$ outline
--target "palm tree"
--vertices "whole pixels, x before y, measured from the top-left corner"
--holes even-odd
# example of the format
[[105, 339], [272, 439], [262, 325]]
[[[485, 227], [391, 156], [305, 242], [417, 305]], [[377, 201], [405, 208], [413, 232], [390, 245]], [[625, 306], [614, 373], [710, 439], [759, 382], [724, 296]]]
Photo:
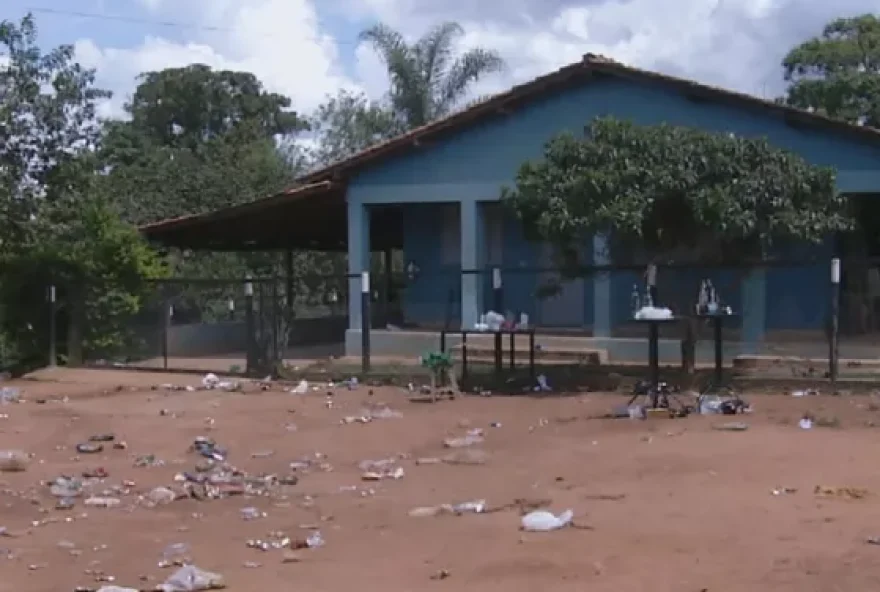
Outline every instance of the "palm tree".
[[401, 118], [408, 128], [418, 127], [450, 113], [467, 93], [470, 85], [487, 75], [504, 69], [504, 62], [497, 52], [481, 48], [473, 48], [457, 57], [454, 52], [454, 44], [464, 33], [464, 29], [456, 22], [445, 22], [431, 30], [412, 45], [408, 44], [400, 33], [383, 24], [379, 24], [363, 32], [360, 36], [361, 40], [370, 43], [385, 63], [391, 81], [390, 98], [392, 108], [397, 116]]

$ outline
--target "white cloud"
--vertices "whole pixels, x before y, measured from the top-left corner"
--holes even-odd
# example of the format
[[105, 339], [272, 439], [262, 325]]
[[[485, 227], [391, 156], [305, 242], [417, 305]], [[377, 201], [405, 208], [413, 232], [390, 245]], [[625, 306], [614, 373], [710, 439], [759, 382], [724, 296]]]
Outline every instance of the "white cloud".
[[[230, 27], [221, 31], [194, 31], [192, 41], [181, 43], [158, 37], [151, 37], [132, 48], [101, 48], [87, 38], [76, 43], [77, 56], [86, 66], [97, 68], [100, 83], [117, 92], [117, 96], [105, 109], [105, 113], [118, 113], [135, 83], [135, 77], [142, 72], [198, 62], [217, 68], [251, 71], [271, 90], [291, 97], [297, 110], [306, 111], [315, 108], [329, 92], [353, 83], [342, 74], [337, 48], [333, 38], [320, 29], [313, 3], [309, 0], [190, 0], [189, 10], [195, 10], [203, 27], [214, 26], [217, 22], [230, 23]], [[160, 10], [168, 3], [163, 0], [140, 0], [152, 9]]]
[[[85, 39], [76, 45], [82, 61], [99, 69], [100, 81], [122, 92], [107, 109], [116, 113], [134, 84], [134, 76], [144, 70], [202, 62], [214, 67], [251, 70], [272, 90], [290, 95], [297, 110], [311, 110], [329, 93], [341, 87], [360, 87], [376, 98], [387, 89], [388, 80], [380, 60], [365, 46], [355, 47], [350, 33], [362, 24], [381, 20], [413, 39], [443, 20], [457, 20], [468, 30], [462, 45], [477, 45], [497, 49], [508, 62], [508, 72], [478, 84], [473, 94], [493, 93], [577, 60], [586, 52], [601, 53], [630, 64], [770, 97], [781, 91], [780, 61], [785, 52], [806, 37], [817, 34], [830, 18], [873, 11], [877, 0], [843, 0], [833, 4], [799, 0], [520, 0], [320, 0], [323, 14], [352, 22], [346, 38], [336, 40], [316, 16], [317, 0], [174, 0], [138, 0], [160, 18], [196, 22], [204, 26], [230, 26], [230, 31], [213, 33], [191, 32], [188, 42], [180, 43], [153, 37], [130, 49], [102, 48]], [[344, 50], [355, 66], [351, 78], [344, 74], [340, 52]]]

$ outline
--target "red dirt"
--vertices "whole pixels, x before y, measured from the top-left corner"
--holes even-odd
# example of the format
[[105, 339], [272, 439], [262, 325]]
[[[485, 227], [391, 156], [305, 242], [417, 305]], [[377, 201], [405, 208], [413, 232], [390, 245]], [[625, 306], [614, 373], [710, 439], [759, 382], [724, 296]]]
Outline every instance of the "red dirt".
[[[188, 542], [195, 565], [224, 574], [230, 590], [350, 590], [597, 591], [870, 590], [880, 584], [880, 547], [866, 544], [866, 537], [880, 535], [880, 481], [874, 447], [880, 415], [868, 397], [754, 397], [748, 432], [720, 432], [710, 427], [729, 418], [698, 417], [676, 420], [596, 420], [588, 418], [625, 401], [619, 396], [593, 394], [563, 398], [463, 398], [431, 405], [410, 403], [398, 389], [336, 390], [332, 408], [326, 408], [326, 387], [304, 396], [283, 393], [167, 392], [144, 388], [158, 383], [197, 384], [199, 378], [102, 371], [57, 371], [42, 376], [57, 382], [20, 382], [27, 403], [0, 406], [0, 449], [20, 448], [36, 456], [26, 472], [0, 474], [0, 524], [17, 537], [1, 537], [0, 552], [0, 591], [66, 591], [78, 586], [100, 587], [89, 569], [114, 575], [117, 584], [150, 589], [172, 572], [157, 566], [163, 549], [171, 543]], [[208, 435], [230, 449], [229, 461], [250, 472], [287, 472], [288, 463], [320, 450], [334, 470], [307, 473], [282, 497], [234, 497], [211, 501], [181, 500], [152, 509], [136, 503], [137, 494], [172, 482], [176, 471], [191, 470], [197, 459], [188, 446], [196, 436]], [[539, 534], [519, 532], [519, 512], [514, 509], [478, 515], [410, 518], [410, 508], [480, 499], [500, 507], [518, 498], [550, 498], [552, 510], [574, 509], [577, 523], [594, 527]], [[111, 474], [98, 491], [131, 479], [137, 484], [116, 509], [78, 508], [61, 512], [41, 481], [101, 466]], [[483, 427], [490, 460], [485, 466], [415, 465], [415, 457], [443, 455], [442, 438]], [[282, 552], [248, 549], [244, 542], [281, 529], [293, 537], [308, 535], [305, 524], [318, 524], [327, 545], [297, 552], [300, 562], [282, 564]], [[357, 462], [403, 454], [404, 479], [362, 484]], [[403, 418], [340, 426], [343, 416], [359, 414], [364, 404], [381, 400], [404, 414]], [[110, 431], [129, 447], [76, 458], [73, 447], [91, 435]], [[875, 493], [862, 500], [821, 499], [812, 492], [819, 485], [863, 487]], [[805, 410], [840, 419], [841, 428], [798, 429], [796, 422]], [[136, 469], [134, 456], [154, 453], [166, 466]], [[266, 518], [245, 522], [238, 512], [249, 505], [268, 513]], [[340, 490], [351, 485], [376, 490], [373, 496]], [[773, 496], [775, 487], [797, 488], [795, 493]], [[275, 450], [269, 458], [251, 458], [253, 451]], [[37, 399], [65, 396], [69, 401], [37, 403]], [[58, 545], [60, 541], [73, 542], [80, 555]], [[445, 569], [448, 579], [431, 579]]]

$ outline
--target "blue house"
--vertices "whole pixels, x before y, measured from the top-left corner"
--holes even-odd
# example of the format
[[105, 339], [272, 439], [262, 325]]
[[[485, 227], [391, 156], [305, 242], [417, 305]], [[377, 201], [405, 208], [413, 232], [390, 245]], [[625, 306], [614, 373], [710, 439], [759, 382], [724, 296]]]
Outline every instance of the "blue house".
[[[470, 327], [490, 305], [488, 267], [502, 267], [506, 309], [527, 313], [540, 327], [575, 330], [606, 343], [628, 319], [632, 286], [639, 276], [636, 271], [597, 275], [567, 283], [561, 293], [547, 300], [534, 297], [542, 277], [533, 270], [551, 265], [548, 247], [526, 242], [517, 223], [506, 215], [498, 203], [502, 186], [510, 186], [521, 163], [540, 156], [545, 142], [561, 131], [581, 132], [596, 116], [612, 116], [642, 124], [667, 123], [747, 136], [763, 136], [776, 146], [796, 152], [812, 163], [836, 167], [839, 191], [854, 195], [880, 194], [880, 133], [753, 97], [626, 66], [588, 53], [582, 60], [462, 111], [301, 178], [299, 186], [281, 195], [221, 212], [155, 224], [143, 229], [147, 235], [166, 244], [200, 248], [234, 248], [223, 241], [279, 248], [327, 243], [319, 229], [338, 228], [333, 244], [347, 249], [350, 274], [369, 269], [371, 251], [399, 248], [413, 273], [401, 299], [402, 316], [407, 325], [430, 327], [450, 322]], [[736, 286], [723, 296], [742, 313], [742, 349], [754, 351], [773, 331], [823, 331], [827, 316], [828, 264], [834, 245], [830, 243], [799, 254], [817, 262], [788, 268], [751, 270], [737, 279], [717, 277], [715, 283]], [[360, 341], [360, 279], [349, 279], [347, 353], [358, 353]], [[418, 347], [404, 340], [405, 331], [393, 331], [372, 341], [382, 351]], [[604, 265], [604, 238], [598, 235], [583, 250], [588, 261]], [[204, 241], [195, 245], [193, 235], [199, 228]], [[273, 244], [263, 239], [286, 233]], [[299, 215], [308, 224], [293, 224]], [[691, 283], [695, 296], [698, 276]]]

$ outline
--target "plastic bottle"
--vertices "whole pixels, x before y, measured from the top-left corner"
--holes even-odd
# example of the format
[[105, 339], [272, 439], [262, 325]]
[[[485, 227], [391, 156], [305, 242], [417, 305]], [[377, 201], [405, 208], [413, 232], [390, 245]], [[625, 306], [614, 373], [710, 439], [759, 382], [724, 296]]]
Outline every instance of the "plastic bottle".
[[633, 284], [633, 289], [631, 295], [631, 303], [632, 313], [634, 317], [641, 308], [641, 299], [638, 288], [637, 284]]

